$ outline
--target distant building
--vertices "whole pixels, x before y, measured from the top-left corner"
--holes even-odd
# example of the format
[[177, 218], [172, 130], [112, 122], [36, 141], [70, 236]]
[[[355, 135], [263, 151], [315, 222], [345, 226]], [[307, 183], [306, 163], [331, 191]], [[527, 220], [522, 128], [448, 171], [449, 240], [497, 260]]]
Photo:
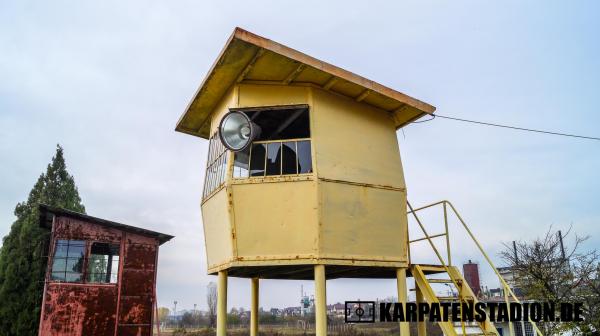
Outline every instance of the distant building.
[[301, 316], [302, 312], [302, 311], [301, 307], [287, 307], [283, 309], [283, 316], [287, 316], [285, 317], [292, 316]]
[[328, 305], [327, 308], [328, 315], [330, 315], [338, 317], [344, 317], [345, 313], [345, 305], [341, 303], [335, 303], [337, 304]]
[[511, 288], [515, 288], [516, 286], [516, 278], [514, 269], [511, 267], [498, 267], [497, 269], [500, 274], [507, 283]]
[[467, 283], [472, 290], [475, 296], [479, 296], [481, 290], [479, 273], [478, 264], [473, 262], [469, 259], [468, 263], [463, 264], [463, 271], [464, 277]]
[[[515, 294], [519, 298], [523, 297], [523, 290], [519, 287], [518, 280], [518, 275], [514, 268], [510, 267], [498, 267], [497, 269], [500, 274], [504, 280]], [[503, 286], [500, 282], [500, 289], [503, 290]], [[503, 293], [502, 291], [502, 295], [504, 295]]]
[[307, 316], [313, 313], [314, 313], [314, 308], [315, 304], [314, 300], [314, 296], [303, 295], [300, 302], [301, 306], [301, 316]]
[[491, 288], [493, 289], [489, 289], [489, 294], [487, 295], [491, 298], [499, 297], [503, 298], [503, 292], [501, 288]]

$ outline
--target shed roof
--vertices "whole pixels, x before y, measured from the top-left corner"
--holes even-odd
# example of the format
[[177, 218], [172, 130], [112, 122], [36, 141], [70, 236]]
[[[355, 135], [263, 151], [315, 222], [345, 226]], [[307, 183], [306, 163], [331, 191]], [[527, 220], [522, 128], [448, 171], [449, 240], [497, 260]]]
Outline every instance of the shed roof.
[[303, 84], [313, 86], [336, 93], [389, 112], [392, 114], [397, 129], [402, 127], [426, 114], [431, 114], [436, 110], [433, 106], [353, 73], [317, 59], [278, 43], [236, 27], [224, 48], [176, 125], [177, 131], [205, 138], [210, 137], [210, 116], [216, 105], [231, 86], [237, 83], [275, 83], [285, 85]]
[[51, 229], [54, 216], [63, 216], [103, 226], [120, 230], [154, 238], [158, 239], [160, 245], [174, 238], [174, 236], [124, 224], [107, 220], [100, 218], [77, 212], [61, 208], [52, 207], [41, 203], [39, 207], [40, 211], [40, 221], [39, 223], [40, 227]]

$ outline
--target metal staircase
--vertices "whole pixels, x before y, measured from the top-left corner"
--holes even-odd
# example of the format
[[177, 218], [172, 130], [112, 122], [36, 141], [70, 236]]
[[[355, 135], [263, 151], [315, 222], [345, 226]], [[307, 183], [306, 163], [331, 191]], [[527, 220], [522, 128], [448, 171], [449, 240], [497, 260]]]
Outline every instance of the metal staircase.
[[[436, 265], [423, 265], [415, 264], [411, 266], [411, 272], [415, 280], [417, 296], [417, 302], [438, 303], [448, 301], [471, 304], [473, 305], [478, 302], [477, 298], [462, 276], [459, 270], [454, 266], [445, 267]], [[498, 335], [497, 330], [488, 318], [485, 322], [476, 322], [477, 333], [467, 332], [467, 322], [461, 320], [462, 335]], [[457, 290], [457, 296], [438, 296], [430, 284], [441, 283], [453, 284]], [[445, 335], [453, 336], [458, 335], [454, 322], [449, 321], [447, 322], [437, 322]], [[442, 279], [431, 279], [426, 277], [425, 270], [439, 274], [446, 274], [450, 278]]]
[[[413, 264], [411, 260], [410, 248], [408, 249], [409, 255], [410, 270], [415, 281], [416, 298], [417, 302], [437, 303], [449, 301], [463, 303], [476, 304], [478, 299], [465, 280], [458, 268], [452, 265], [448, 223], [448, 208], [451, 210], [468, 234], [488, 264], [498, 277], [503, 287], [505, 295], [505, 302], [509, 303], [509, 297], [516, 302], [521, 303], [512, 290], [501, 275], [489, 257], [462, 218], [451, 203], [445, 200], [415, 209], [407, 202], [409, 210], [407, 215], [412, 215], [425, 236], [417, 239], [409, 240], [409, 247], [411, 243], [427, 240], [440, 263], [439, 265]], [[489, 319], [487, 315], [484, 322], [468, 322], [461, 319], [459, 322], [448, 321], [437, 322], [445, 336], [472, 335], [490, 336], [499, 334], [493, 323]], [[429, 235], [417, 213], [418, 211], [442, 205], [445, 233]], [[432, 284], [446, 284], [456, 289], [457, 296], [438, 296], [432, 287]], [[445, 261], [433, 241], [434, 238], [445, 237], [447, 256]], [[424, 322], [418, 322], [418, 336], [426, 336], [426, 326]], [[544, 336], [534, 322], [530, 321], [537, 336]], [[428, 278], [430, 274], [447, 275], [447, 278]], [[515, 336], [510, 323], [510, 336]], [[461, 324], [457, 327], [455, 323]]]

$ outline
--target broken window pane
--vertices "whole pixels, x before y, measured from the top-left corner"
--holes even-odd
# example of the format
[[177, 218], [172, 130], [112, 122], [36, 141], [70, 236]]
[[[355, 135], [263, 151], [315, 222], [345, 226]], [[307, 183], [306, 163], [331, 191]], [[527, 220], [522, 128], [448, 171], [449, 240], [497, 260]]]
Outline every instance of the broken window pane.
[[313, 173], [310, 142], [310, 116], [308, 106], [303, 105], [289, 106], [240, 109], [244, 113], [262, 129], [260, 133], [248, 151], [235, 153], [233, 167], [233, 178], [304, 174]]
[[118, 244], [100, 243], [96, 242], [91, 245], [90, 255], [88, 259], [88, 266], [87, 281], [93, 283], [115, 283], [117, 279], [119, 259], [119, 251], [120, 247]]
[[281, 109], [271, 109], [247, 111], [243, 112], [255, 123], [261, 127], [261, 132], [259, 137], [254, 141], [277, 140], [305, 138], [310, 138], [310, 128], [309, 111], [307, 107], [301, 107], [287, 108], [282, 106]]
[[290, 141], [288, 142], [284, 142], [282, 148], [282, 174], [285, 175], [293, 174], [297, 174], [298, 170], [298, 161], [296, 151], [296, 142]]
[[312, 165], [311, 148], [310, 141], [307, 140], [303, 141], [297, 141], [297, 150], [299, 170], [300, 174], [308, 173], [312, 173]]
[[268, 143], [267, 150], [266, 175], [281, 175], [281, 143]]
[[265, 170], [265, 162], [266, 148], [266, 144], [253, 144], [251, 151], [250, 174], [252, 176], [264, 176]]

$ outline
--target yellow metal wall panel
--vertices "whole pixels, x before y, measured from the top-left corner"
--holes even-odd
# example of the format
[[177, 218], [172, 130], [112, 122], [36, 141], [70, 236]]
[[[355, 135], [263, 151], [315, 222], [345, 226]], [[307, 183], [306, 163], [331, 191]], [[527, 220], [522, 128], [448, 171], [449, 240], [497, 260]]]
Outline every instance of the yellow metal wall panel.
[[206, 202], [202, 207], [209, 268], [213, 270], [236, 266], [279, 265], [319, 262], [344, 265], [353, 264], [365, 266], [404, 265], [407, 260], [406, 239], [407, 226], [405, 186], [394, 123], [389, 113], [317, 88], [306, 86], [239, 84], [229, 90], [215, 109], [211, 122], [211, 134], [215, 131], [222, 117], [230, 107], [250, 107], [305, 104], [310, 105], [311, 131], [315, 177], [295, 177], [236, 180], [226, 177], [228, 196], [224, 188]]
[[202, 204], [202, 216], [204, 229], [207, 258], [207, 262], [209, 267], [223, 263], [232, 259], [233, 255], [231, 220], [229, 214], [228, 207], [229, 203], [226, 190], [227, 189], [223, 188]]
[[313, 92], [312, 135], [316, 152], [317, 170], [320, 178], [339, 180], [400, 188], [405, 188], [404, 179], [396, 133], [393, 121], [388, 113], [331, 93], [320, 89], [312, 88]]
[[216, 106], [212, 113], [211, 118], [210, 136], [216, 132], [222, 118], [225, 114], [229, 112], [229, 108], [236, 107], [237, 101], [237, 91], [235, 86], [230, 88], [227, 92], [222, 98]]
[[268, 106], [303, 104], [308, 104], [308, 87], [295, 86], [261, 85], [241, 84], [239, 87], [239, 96], [238, 107], [245, 107]]
[[320, 181], [319, 185], [321, 201], [320, 250], [322, 255], [331, 258], [335, 255], [341, 256], [345, 259], [382, 260], [394, 260], [403, 261], [407, 259], [406, 244], [407, 221], [406, 212], [406, 197], [404, 192], [400, 191]]
[[282, 182], [255, 184], [238, 184], [232, 185], [234, 213], [236, 233], [238, 258], [269, 258], [273, 256], [280, 256], [284, 259], [292, 259], [299, 255], [314, 255], [316, 251], [318, 223], [317, 208], [317, 194], [315, 181], [301, 181], [297, 182]]

